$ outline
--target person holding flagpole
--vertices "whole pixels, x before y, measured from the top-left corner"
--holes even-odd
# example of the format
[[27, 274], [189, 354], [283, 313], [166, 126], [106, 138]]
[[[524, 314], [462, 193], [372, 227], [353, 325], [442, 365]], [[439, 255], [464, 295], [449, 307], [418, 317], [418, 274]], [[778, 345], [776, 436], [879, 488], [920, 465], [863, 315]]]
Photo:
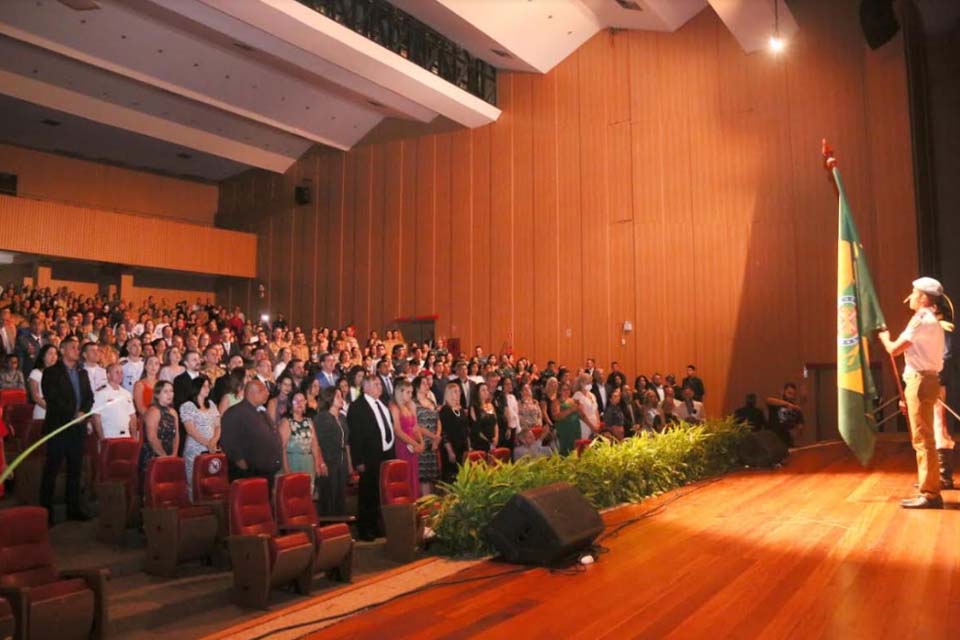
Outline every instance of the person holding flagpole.
[[877, 334], [886, 349], [893, 357], [904, 353], [905, 363], [903, 378], [905, 384], [904, 395], [913, 444], [917, 458], [920, 495], [902, 501], [900, 506], [910, 509], [941, 509], [943, 505], [934, 430], [934, 414], [940, 391], [939, 375], [943, 367], [944, 331], [935, 313], [943, 294], [942, 284], [931, 277], [923, 277], [913, 281], [913, 289], [908, 299], [910, 309], [915, 312], [905, 329], [896, 340], [892, 340], [886, 328]]

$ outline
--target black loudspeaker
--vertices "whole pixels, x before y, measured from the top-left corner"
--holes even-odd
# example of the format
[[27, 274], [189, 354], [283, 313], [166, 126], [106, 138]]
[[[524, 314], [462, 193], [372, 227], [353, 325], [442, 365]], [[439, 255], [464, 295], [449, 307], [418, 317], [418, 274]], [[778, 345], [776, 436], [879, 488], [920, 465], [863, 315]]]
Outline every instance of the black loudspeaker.
[[485, 530], [486, 537], [507, 562], [520, 564], [553, 565], [574, 555], [579, 550], [590, 545], [604, 529], [604, 524], [597, 510], [573, 487], [566, 483], [558, 483], [520, 493], [512, 497], [491, 522]]
[[861, 0], [859, 12], [861, 27], [868, 45], [873, 49], [877, 49], [895, 36], [899, 29], [899, 25], [893, 4], [893, 0]]
[[767, 430], [748, 433], [741, 443], [738, 450], [738, 456], [742, 464], [752, 467], [772, 467], [782, 462], [788, 456], [788, 447], [775, 432]]
[[305, 186], [297, 186], [294, 193], [296, 205], [306, 205], [311, 203], [311, 192], [309, 187]]
[[15, 196], [18, 194], [18, 177], [16, 174], [0, 172], [0, 194]]

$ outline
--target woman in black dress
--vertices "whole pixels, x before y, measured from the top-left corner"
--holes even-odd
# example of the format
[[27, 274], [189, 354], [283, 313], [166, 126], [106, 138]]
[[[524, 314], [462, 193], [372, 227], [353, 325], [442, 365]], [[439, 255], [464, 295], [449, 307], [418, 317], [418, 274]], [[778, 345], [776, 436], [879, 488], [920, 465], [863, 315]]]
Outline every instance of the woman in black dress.
[[152, 403], [146, 412], [144, 418], [144, 442], [141, 448], [141, 453], [139, 463], [141, 478], [141, 488], [145, 486], [145, 475], [150, 461], [155, 458], [175, 455], [179, 445], [179, 427], [177, 414], [172, 407], [174, 392], [172, 383], [165, 381], [158, 381], [154, 387]]
[[492, 396], [487, 384], [483, 383], [478, 385], [476, 392], [471, 400], [470, 415], [470, 422], [471, 426], [470, 435], [471, 445], [473, 449], [487, 452], [498, 447], [498, 437], [499, 433], [497, 412], [492, 400]]
[[327, 476], [317, 476], [316, 481], [318, 493], [318, 515], [342, 515], [346, 513], [346, 492], [347, 480], [351, 472], [348, 444], [349, 438], [348, 425], [341, 412], [344, 402], [341, 390], [337, 387], [329, 387], [322, 390], [318, 399], [318, 412], [314, 419], [316, 438], [328, 471]]
[[439, 413], [439, 419], [443, 427], [441, 433], [441, 480], [449, 483], [455, 480], [461, 463], [470, 446], [469, 433], [469, 422], [467, 413], [460, 405], [460, 386], [455, 383], [448, 383], [445, 388], [442, 408]]

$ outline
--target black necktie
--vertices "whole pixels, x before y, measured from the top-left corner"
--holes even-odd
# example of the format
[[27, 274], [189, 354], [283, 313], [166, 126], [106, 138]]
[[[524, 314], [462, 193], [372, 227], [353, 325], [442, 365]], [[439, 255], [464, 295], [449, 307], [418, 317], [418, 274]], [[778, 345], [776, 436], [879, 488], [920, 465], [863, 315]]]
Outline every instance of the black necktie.
[[385, 442], [388, 447], [392, 445], [393, 437], [391, 426], [389, 421], [387, 417], [384, 413], [379, 402], [375, 402], [378, 412], [381, 418], [385, 434]]

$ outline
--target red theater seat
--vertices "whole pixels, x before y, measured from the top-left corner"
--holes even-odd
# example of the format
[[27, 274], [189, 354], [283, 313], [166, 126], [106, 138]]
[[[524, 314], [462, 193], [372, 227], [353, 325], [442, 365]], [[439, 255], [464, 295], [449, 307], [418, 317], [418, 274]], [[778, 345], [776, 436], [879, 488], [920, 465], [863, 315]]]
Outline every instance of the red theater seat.
[[268, 483], [265, 478], [237, 479], [231, 484], [229, 498], [231, 535], [228, 542], [234, 575], [233, 599], [243, 607], [266, 608], [271, 588], [293, 584], [300, 594], [310, 593], [314, 564], [314, 541], [302, 530], [277, 526], [271, 512]]
[[[20, 504], [35, 505], [39, 503], [39, 491], [42, 475], [42, 470], [45, 463], [45, 447], [41, 446], [23, 461], [16, 471], [15, 476], [14, 494]], [[33, 421], [31, 412], [31, 420], [22, 431], [18, 430], [15, 436], [18, 442], [17, 449], [22, 452], [42, 437], [43, 421], [39, 420]]]
[[396, 562], [403, 563], [411, 562], [415, 558], [416, 552], [423, 539], [423, 522], [419, 515], [409, 478], [408, 463], [402, 460], [389, 460], [381, 463], [380, 480], [381, 511], [386, 535], [384, 550], [387, 557]]
[[[15, 623], [15, 637], [19, 639], [39, 640], [49, 638], [76, 640], [104, 637], [104, 628], [107, 618], [105, 588], [108, 571], [104, 569], [90, 571], [58, 572], [53, 564], [53, 554], [48, 540], [47, 512], [43, 507], [11, 507], [0, 512], [0, 618], [0, 638], [5, 638], [3, 631], [8, 623], [7, 611], [11, 612]], [[3, 605], [3, 598], [8, 603], [9, 611]]]
[[156, 458], [150, 461], [145, 479], [143, 516], [144, 528], [147, 540], [144, 570], [151, 574], [170, 577], [175, 576], [178, 564], [193, 560], [210, 559], [218, 540], [218, 520], [210, 507], [191, 505], [187, 492], [184, 459], [172, 456]]
[[465, 460], [471, 463], [483, 462], [487, 461], [487, 456], [486, 452], [478, 450], [472, 450], [465, 455]]
[[8, 601], [4, 598], [0, 596], [0, 639], [5, 640], [13, 638], [15, 630], [15, 622], [13, 616], [13, 611]]
[[97, 539], [103, 542], [117, 544], [123, 541], [124, 530], [133, 525], [139, 511], [138, 466], [141, 445], [139, 440], [132, 438], [103, 439], [99, 458], [97, 494], [99, 507]]
[[322, 522], [318, 515], [312, 497], [310, 475], [303, 473], [284, 474], [277, 478], [276, 493], [276, 508], [277, 522], [280, 526], [302, 528], [313, 538], [315, 547], [314, 573], [323, 573], [342, 582], [349, 582], [352, 574], [353, 548], [354, 543], [349, 527], [346, 523], [355, 519], [349, 516], [338, 518], [339, 522], [328, 519]]
[[511, 452], [509, 448], [503, 447], [493, 449], [489, 453], [488, 462], [492, 465], [507, 463], [511, 461]]
[[206, 453], [195, 457], [192, 478], [192, 485], [193, 504], [211, 507], [217, 517], [220, 530], [220, 536], [225, 539], [229, 532], [229, 512], [227, 504], [230, 485], [228, 475], [227, 457], [221, 453]]

